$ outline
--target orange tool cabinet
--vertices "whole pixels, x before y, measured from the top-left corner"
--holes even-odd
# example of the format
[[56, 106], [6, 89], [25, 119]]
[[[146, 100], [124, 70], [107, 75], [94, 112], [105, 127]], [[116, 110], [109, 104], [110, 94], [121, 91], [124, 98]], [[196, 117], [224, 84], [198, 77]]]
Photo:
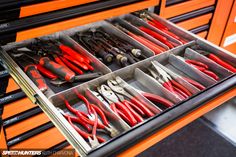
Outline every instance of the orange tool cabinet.
[[[219, 21], [220, 15], [216, 12], [223, 9], [219, 5], [224, 3], [223, 0], [190, 0], [169, 6], [166, 5], [167, 1], [165, 0], [142, 0], [126, 5], [102, 10], [97, 12], [57, 21], [38, 26], [31, 27], [14, 32], [14, 36], [13, 40], [17, 42], [46, 35], [78, 26], [106, 19], [155, 6], [159, 6], [159, 15], [164, 18], [169, 20], [175, 23], [179, 26], [198, 35], [199, 37], [208, 39], [212, 42], [234, 53], [236, 48], [233, 36], [236, 32], [235, 26], [236, 6], [236, 1], [235, 1], [231, 12], [229, 18], [225, 24], [226, 26], [224, 31], [214, 25], [221, 21]], [[5, 128], [1, 128], [0, 137], [0, 141], [1, 149], [8, 149], [35, 148], [47, 150], [55, 148], [66, 149], [73, 149], [74, 143], [70, 145], [62, 134], [50, 121], [54, 119], [41, 111], [38, 110], [39, 106], [35, 105], [36, 100], [31, 98], [24, 97], [16, 101], [4, 105], [4, 108], [2, 116], [3, 121], [7, 119], [8, 120], [17, 115], [28, 112], [37, 110], [36, 115], [24, 119], [18, 123], [9, 126]], [[201, 106], [197, 107], [172, 121], [166, 125], [160, 127], [143, 139], [131, 144], [129, 147], [120, 151], [115, 155], [124, 157], [129, 156], [135, 156], [144, 151], [165, 138], [203, 115], [236, 96], [235, 76], [230, 78], [235, 82], [227, 89], [226, 89], [215, 97], [203, 102]], [[70, 0], [55, 0], [21, 7], [20, 12], [20, 18], [29, 17], [33, 15], [49, 12], [76, 6], [89, 3], [99, 3], [99, 0], [86, 0], [82, 1]], [[17, 136], [35, 128], [45, 128], [45, 126], [49, 128], [44, 130], [44, 131], [26, 139], [19, 143], [8, 147], [6, 143], [11, 139], [17, 138]], [[22, 82], [16, 81], [16, 84], [13, 78], [10, 78], [8, 87], [7, 88], [7, 93], [19, 89], [18, 84], [22, 85]], [[218, 39], [214, 39], [214, 32], [219, 31], [218, 33], [223, 35], [221, 40]], [[191, 15], [191, 11], [195, 11], [200, 9], [202, 13], [196, 13], [196, 16]], [[213, 89], [209, 89], [206, 94], [210, 94]], [[192, 18], [186, 18], [185, 14], [189, 15]], [[45, 107], [41, 109], [45, 112]], [[33, 104], [31, 100], [35, 100]]]
[[236, 53], [236, 37], [235, 39], [236, 35], [236, 1], [234, 1], [231, 11], [231, 12], [228, 19], [225, 29], [224, 34], [223, 34], [220, 46], [234, 53]]

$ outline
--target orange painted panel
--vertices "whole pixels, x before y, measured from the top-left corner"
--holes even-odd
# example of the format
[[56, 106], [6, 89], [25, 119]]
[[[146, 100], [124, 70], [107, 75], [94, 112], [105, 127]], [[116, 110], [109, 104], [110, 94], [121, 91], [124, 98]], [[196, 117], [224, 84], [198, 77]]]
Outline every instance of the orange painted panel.
[[19, 113], [23, 112], [32, 108], [36, 106], [36, 105], [31, 102], [30, 99], [26, 98], [25, 98], [18, 100], [4, 106], [4, 108], [2, 118], [5, 119]]
[[169, 18], [186, 13], [195, 10], [209, 6], [214, 5], [216, 0], [190, 0], [192, 1], [188, 1], [171, 6], [164, 8], [163, 9], [162, 11], [161, 9], [160, 16], [161, 16], [165, 18]]
[[56, 145], [64, 141], [65, 140], [64, 136], [60, 133], [56, 127], [52, 128], [51, 128], [39, 134], [24, 141], [9, 148], [12, 149], [21, 149], [25, 148], [30, 149], [47, 149]]
[[205, 31], [197, 34], [199, 37], [206, 38], [206, 37], [208, 33], [209, 32]]
[[221, 48], [222, 47], [227, 50], [235, 54], [236, 54], [236, 0], [233, 5], [233, 8], [232, 8], [230, 16], [225, 30], [221, 44]]
[[234, 0], [227, 0], [227, 4], [225, 0], [218, 0], [214, 15], [212, 20], [211, 24], [207, 38], [207, 40], [217, 45], [220, 45], [221, 40], [224, 33], [225, 28], [227, 23]]
[[50, 121], [48, 117], [43, 113], [37, 115], [20, 122], [11, 126], [6, 128], [6, 133], [7, 139], [9, 139], [16, 136], [21, 134], [30, 130], [46, 123]]
[[11, 92], [20, 88], [14, 80], [13, 78], [9, 78], [8, 86], [6, 92], [6, 93]]
[[0, 149], [7, 149], [6, 139], [5, 138], [5, 134], [2, 126], [0, 129], [1, 129], [0, 134]]
[[203, 15], [192, 19], [177, 23], [177, 25], [187, 30], [192, 30], [190, 29], [196, 28], [198, 27], [209, 23], [211, 19], [213, 14], [212, 13], [208, 13], [210, 14]]
[[180, 129], [193, 121], [198, 118], [217, 107], [236, 96], [236, 88], [233, 89], [223, 94], [212, 100], [203, 106], [193, 111], [182, 118], [174, 122], [147, 138], [130, 148], [118, 155], [118, 157], [127, 157], [127, 156], [131, 157], [135, 156], [139, 154], [145, 150], [149, 148], [160, 141], [172, 134]]
[[18, 32], [16, 37], [16, 41], [19, 41], [28, 39], [45, 35], [60, 31], [89, 23], [101, 20], [128, 13], [146, 8], [152, 6], [157, 5], [159, 2], [159, 0], [147, 0], [139, 2], [132, 4], [125, 6], [120, 7], [109, 10], [103, 11], [89, 15], [84, 16], [72, 19], [54, 23], [39, 27]]
[[66, 8], [70, 7], [87, 3], [98, 1], [99, 0], [54, 0], [52, 1], [30, 5], [22, 7], [21, 6], [20, 15], [21, 19], [23, 17], [30, 16], [42, 13], [44, 13], [57, 10]]

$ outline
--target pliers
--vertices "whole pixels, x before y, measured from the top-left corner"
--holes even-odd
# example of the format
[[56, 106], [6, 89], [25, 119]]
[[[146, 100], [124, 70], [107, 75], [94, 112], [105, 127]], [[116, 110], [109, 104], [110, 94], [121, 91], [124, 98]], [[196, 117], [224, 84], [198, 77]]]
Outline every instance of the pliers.
[[152, 62], [152, 63], [153, 68], [148, 68], [149, 73], [150, 71], [151, 76], [155, 78], [162, 86], [172, 93], [176, 95], [182, 100], [187, 98], [191, 96], [192, 95], [190, 91], [189, 91], [182, 85], [173, 79], [172, 78], [168, 73], [164, 71], [161, 67], [157, 66]]
[[182, 39], [174, 33], [172, 32], [171, 31], [171, 30], [160, 22], [150, 16], [146, 11], [141, 11], [143, 12], [138, 12], [139, 16], [149, 24], [164, 32], [177, 40], [184, 44], [187, 42], [183, 39]]
[[[85, 113], [72, 107], [67, 100], [64, 100], [64, 102], [68, 110], [75, 114], [79, 120], [81, 125], [87, 129], [87, 131], [90, 131], [89, 125], [93, 126], [93, 129], [92, 134], [95, 138], [96, 134], [97, 128], [105, 131], [105, 133], [109, 133], [110, 136], [113, 137], [117, 136], [119, 133], [119, 131], [112, 126], [107, 119], [103, 111], [97, 106], [93, 104], [89, 103], [89, 101], [82, 95], [76, 91], [75, 94], [76, 92], [77, 97], [85, 103], [88, 113], [88, 114]], [[99, 115], [102, 121], [102, 122], [98, 119], [98, 115]], [[73, 120], [75, 120], [75, 118], [70, 118]], [[97, 140], [95, 139], [94, 139], [95, 141]], [[99, 142], [99, 139], [98, 140]]]
[[205, 56], [211, 60], [222, 66], [227, 69], [234, 73], [236, 73], [236, 68], [231, 65], [220, 58], [214, 54], [206, 51], [197, 49], [198, 50], [194, 50], [201, 54]]
[[178, 56], [180, 59], [184, 61], [188, 64], [195, 68], [204, 73], [210, 77], [216, 80], [219, 80], [219, 78], [217, 74], [216, 74], [212, 71], [210, 71], [208, 65], [205, 64], [201, 62], [191, 59], [186, 59], [182, 57]]
[[[58, 108], [58, 110], [67, 120], [70, 124], [83, 138], [89, 142], [91, 147], [94, 148], [98, 146], [100, 142], [101, 143], [106, 142], [104, 141], [106, 140], [99, 136], [95, 136], [97, 135], [93, 133], [91, 134], [86, 132], [81, 129], [76, 125], [74, 123], [80, 124], [82, 126], [89, 132], [91, 132], [90, 126], [89, 128], [87, 125], [86, 126], [83, 120], [80, 119], [82, 118], [72, 116], [68, 114], [67, 114], [62, 110]], [[96, 125], [95, 123], [94, 126]]]
[[137, 123], [137, 121], [131, 112], [126, 105], [128, 105], [127, 104], [120, 101], [116, 94], [111, 90], [111, 88], [104, 84], [102, 85], [97, 87], [98, 92], [102, 95], [109, 104], [110, 108], [120, 117], [125, 121], [131, 126], [135, 126]]

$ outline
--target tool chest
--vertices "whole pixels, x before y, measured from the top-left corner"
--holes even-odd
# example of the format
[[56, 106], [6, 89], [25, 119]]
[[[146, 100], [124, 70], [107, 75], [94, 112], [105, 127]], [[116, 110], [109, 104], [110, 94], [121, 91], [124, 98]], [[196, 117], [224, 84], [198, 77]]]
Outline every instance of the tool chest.
[[[215, 1], [208, 1], [200, 5], [197, 1], [175, 2], [166, 2], [167, 9], [159, 15], [169, 19], [167, 20], [147, 10], [136, 11], [156, 4], [151, 0], [131, 2], [118, 1], [110, 6], [113, 1], [95, 2], [85, 1], [86, 5], [75, 6], [70, 10], [51, 14], [51, 19], [46, 16], [40, 20], [23, 18], [20, 26], [16, 22], [10, 23], [10, 27], [0, 30], [3, 35], [0, 57], [12, 77], [28, 97], [17, 101], [25, 101], [15, 115], [24, 114], [39, 122], [23, 128], [20, 126], [30, 122], [25, 118], [18, 124], [5, 124], [6, 129], [7, 144], [9, 148], [37, 148], [37, 145], [30, 145], [26, 142], [14, 143], [14, 138], [30, 130], [39, 138], [49, 136], [53, 138], [54, 134], [58, 134], [58, 138], [41, 149], [54, 148], [60, 144], [64, 146], [71, 145], [80, 156], [109, 156], [119, 154], [129, 148], [140, 142], [151, 137], [161, 130], [193, 112], [203, 111], [207, 103], [222, 95], [229, 99], [235, 95], [236, 76], [235, 75], [236, 59], [235, 55], [214, 45], [183, 29], [184, 28], [196, 34], [200, 33], [204, 38], [209, 27], [209, 23], [213, 16], [214, 6]], [[3, 109], [10, 115], [3, 115], [5, 122], [13, 117], [11, 104]], [[93, 14], [87, 10], [83, 13], [74, 13], [79, 10], [95, 4], [97, 4]], [[193, 6], [194, 3], [196, 11], [191, 14], [178, 8]], [[76, 120], [75, 115], [90, 123], [89, 128], [80, 121]], [[40, 133], [31, 129], [39, 127], [46, 132]], [[112, 16], [107, 15], [106, 10], [118, 12]], [[180, 12], [169, 12], [168, 7], [176, 8]], [[95, 136], [93, 130], [95, 126], [99, 129]], [[24, 22], [28, 20], [34, 20], [29, 24]], [[125, 9], [116, 10], [120, 7], [129, 7]], [[14, 128], [18, 128], [18, 132], [14, 134]], [[83, 134], [89, 129], [90, 134]], [[133, 10], [132, 6], [140, 6]], [[43, 67], [48, 71], [39, 70]], [[171, 22], [178, 23], [178, 27]], [[24, 106], [26, 100], [29, 105]], [[37, 141], [37, 137], [30, 142]], [[102, 4], [108, 4], [107, 8]], [[57, 15], [63, 15], [60, 19]]]

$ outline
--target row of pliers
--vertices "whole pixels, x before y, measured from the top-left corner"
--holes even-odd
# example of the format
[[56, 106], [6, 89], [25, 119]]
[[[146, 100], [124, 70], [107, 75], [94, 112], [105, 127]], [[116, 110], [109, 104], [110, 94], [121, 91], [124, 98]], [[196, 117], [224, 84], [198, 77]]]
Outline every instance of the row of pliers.
[[[110, 124], [104, 112], [97, 105], [89, 103], [88, 99], [81, 94], [76, 91], [77, 92], [75, 92], [78, 98], [83, 101], [87, 109], [87, 113], [81, 111], [77, 109], [72, 107], [70, 103], [65, 99], [64, 98], [64, 102], [66, 107], [73, 115], [66, 113], [60, 109], [58, 109], [64, 116], [75, 130], [86, 140], [89, 142], [92, 148], [96, 147], [101, 143], [105, 142], [106, 140], [100, 136], [96, 135], [97, 131], [104, 132], [110, 136], [113, 137], [117, 136], [120, 132], [114, 127]], [[84, 130], [79, 127], [75, 124], [78, 124], [84, 128]], [[87, 132], [83, 131], [86, 130]]]
[[[139, 123], [143, 122], [145, 118], [153, 117], [156, 114], [160, 113], [162, 110], [157, 107], [158, 108], [150, 108], [146, 103], [146, 102], [132, 95], [123, 84], [121, 78], [119, 77], [115, 77], [117, 78], [111, 80], [107, 80], [107, 84], [103, 84], [98, 87], [97, 88], [98, 91], [108, 103], [109, 107], [113, 110], [113, 112], [126, 122], [132, 127]], [[168, 100], [157, 95], [156, 95], [149, 93], [144, 92], [140, 93], [142, 95], [149, 100], [153, 102], [160, 103], [166, 106], [167, 108], [173, 106], [174, 104]]]
[[148, 68], [148, 70], [151, 76], [157, 80], [162, 86], [170, 92], [175, 95], [181, 100], [183, 100], [191, 96], [192, 94], [191, 92], [182, 85], [175, 80], [164, 70], [160, 67], [156, 65], [152, 62], [152, 67], [150, 68]]
[[215, 73], [209, 69], [208, 65], [205, 64], [199, 61], [198, 61], [191, 59], [184, 58], [180, 56], [177, 57], [189, 65], [198, 70], [202, 72], [210, 77], [215, 80], [219, 80], [219, 76]]

